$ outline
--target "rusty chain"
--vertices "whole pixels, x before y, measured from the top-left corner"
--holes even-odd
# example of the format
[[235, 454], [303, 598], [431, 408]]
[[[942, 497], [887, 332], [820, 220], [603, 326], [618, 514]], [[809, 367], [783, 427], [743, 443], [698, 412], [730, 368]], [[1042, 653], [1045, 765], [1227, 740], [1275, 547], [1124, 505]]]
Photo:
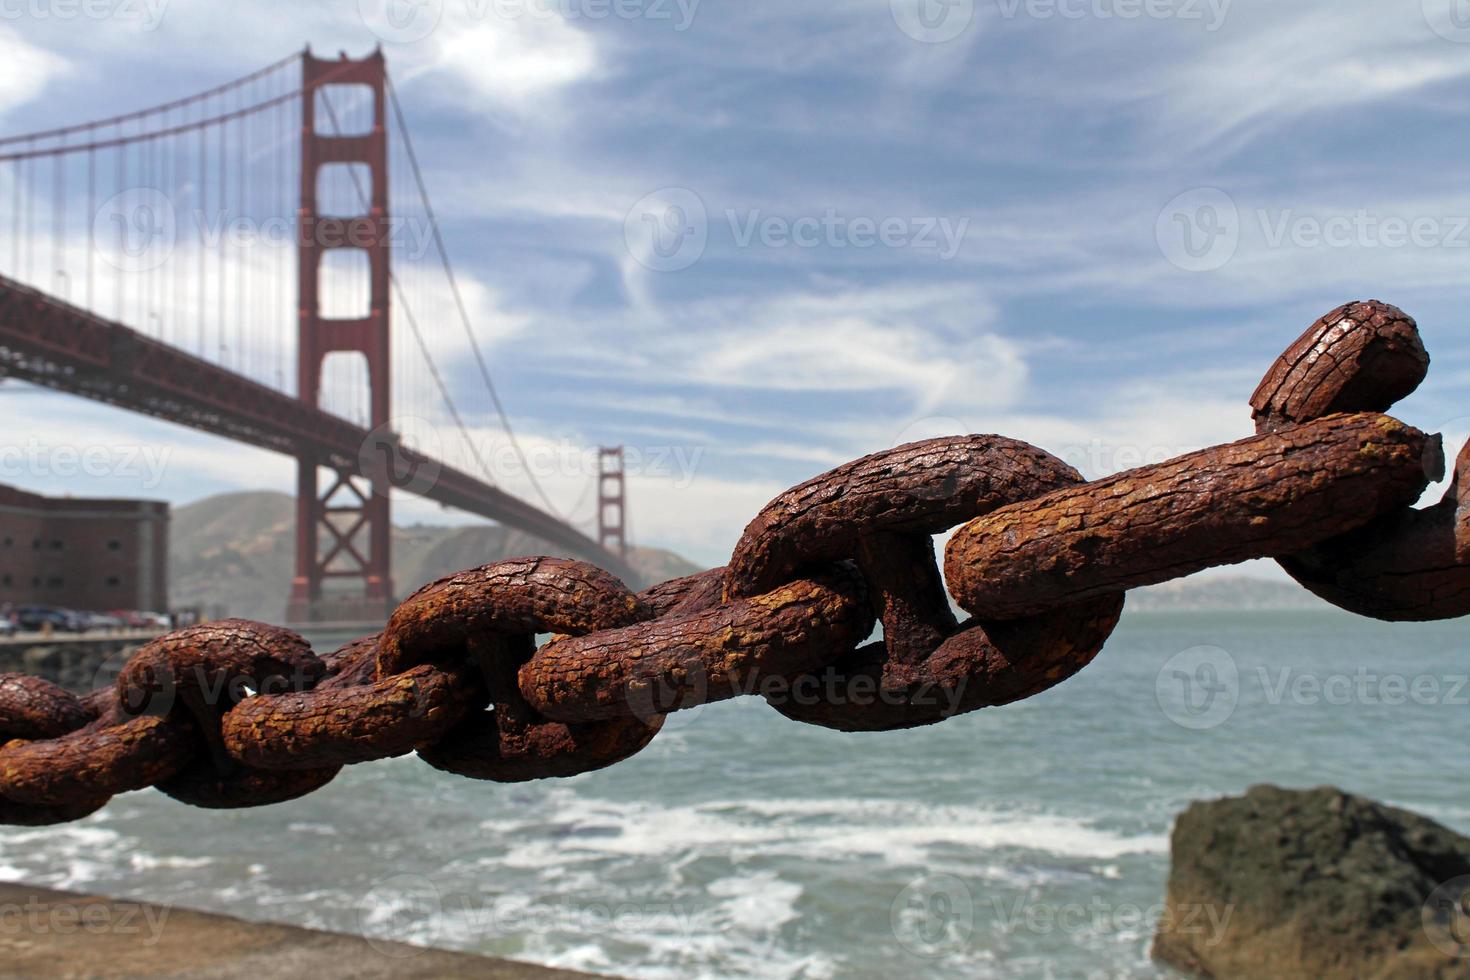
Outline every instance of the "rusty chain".
[[[957, 436], [908, 445], [851, 462], [780, 495], [749, 524], [728, 566], [659, 585], [637, 595], [600, 568], [556, 557], [512, 559], [454, 575], [421, 588], [398, 607], [383, 632], [321, 657], [289, 630], [231, 619], [186, 629], [143, 645], [110, 687], [80, 698], [36, 677], [0, 675], [0, 824], [45, 825], [86, 817], [119, 793], [154, 786], [182, 802], [211, 809], [261, 806], [296, 798], [329, 783], [345, 765], [417, 752], [431, 766], [473, 778], [506, 782], [575, 775], [623, 761], [650, 743], [667, 713], [742, 695], [760, 695], [787, 718], [849, 732], [908, 728], [1034, 696], [1073, 676], [1098, 654], [1120, 618], [1125, 590], [1252, 558], [1273, 557], [1306, 588], [1343, 609], [1392, 621], [1470, 615], [1470, 447], [1460, 455], [1446, 500], [1425, 510], [1412, 507], [1445, 467], [1439, 440], [1382, 414], [1424, 380], [1429, 362], [1413, 319], [1385, 303], [1342, 306], [1317, 322], [1275, 363], [1251, 401], [1258, 435], [1092, 482], [1042, 449], [994, 435]], [[961, 525], [948, 543], [940, 576], [932, 537]], [[958, 622], [949, 596], [971, 617]]]

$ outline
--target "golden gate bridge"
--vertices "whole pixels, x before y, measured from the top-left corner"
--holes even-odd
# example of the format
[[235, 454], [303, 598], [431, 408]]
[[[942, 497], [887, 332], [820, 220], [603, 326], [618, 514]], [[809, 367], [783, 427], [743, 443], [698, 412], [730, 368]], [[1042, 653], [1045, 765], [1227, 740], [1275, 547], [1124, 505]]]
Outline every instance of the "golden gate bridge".
[[[250, 75], [184, 99], [105, 119], [0, 139], [0, 376], [75, 394], [296, 458], [297, 464], [296, 565], [288, 617], [295, 623], [382, 619], [396, 598], [391, 577], [391, 493], [410, 494], [501, 523], [628, 578], [621, 451], [600, 450], [594, 475], [597, 533], [587, 534], [555, 508], [529, 466], [491, 377], [381, 50], [364, 59], [319, 59], [307, 49]], [[456, 401], [443, 366], [472, 364], [484, 389], [471, 392], [495, 416], [538, 501], [534, 504], [500, 488], [466, 420], [473, 405]]]

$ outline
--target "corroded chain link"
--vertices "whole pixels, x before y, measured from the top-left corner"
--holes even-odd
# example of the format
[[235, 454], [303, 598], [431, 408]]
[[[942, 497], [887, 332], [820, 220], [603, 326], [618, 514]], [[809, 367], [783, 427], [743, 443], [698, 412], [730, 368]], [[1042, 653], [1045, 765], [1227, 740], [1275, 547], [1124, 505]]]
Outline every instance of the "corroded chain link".
[[[1120, 618], [1126, 590], [1253, 558], [1274, 557], [1305, 587], [1347, 610], [1389, 620], [1450, 618], [1470, 611], [1470, 449], [1460, 455], [1446, 500], [1423, 510], [1412, 509], [1428, 484], [1444, 475], [1440, 440], [1382, 414], [1424, 380], [1429, 363], [1413, 320], [1391, 306], [1374, 302], [1342, 306], [1317, 322], [1276, 362], [1252, 400], [1257, 436], [1091, 482], [1047, 452], [1001, 436], [957, 436], [908, 445], [847, 464], [780, 495], [747, 527], [728, 566], [659, 585], [637, 596], [605, 571], [563, 558], [513, 558], [426, 585], [398, 607], [383, 632], [321, 657], [289, 630], [236, 620], [188, 628], [142, 646], [111, 687], [80, 698], [36, 677], [0, 676], [0, 823], [40, 825], [79, 819], [116, 794], [151, 786], [194, 806], [232, 809], [298, 798], [328, 783], [346, 765], [415, 752], [435, 768], [473, 778], [509, 782], [572, 775], [613, 765], [646, 747], [668, 713], [743, 695], [760, 695], [787, 718], [850, 732], [909, 728], [1033, 696], [1071, 677], [1097, 656]], [[932, 538], [955, 527], [940, 576]], [[949, 597], [971, 617], [958, 621]]]

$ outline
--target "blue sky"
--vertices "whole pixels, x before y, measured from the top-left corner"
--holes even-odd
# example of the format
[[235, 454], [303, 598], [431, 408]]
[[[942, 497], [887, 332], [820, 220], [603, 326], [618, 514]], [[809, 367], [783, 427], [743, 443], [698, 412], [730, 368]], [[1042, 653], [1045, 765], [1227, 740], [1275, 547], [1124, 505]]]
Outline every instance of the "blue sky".
[[[360, 54], [383, 41], [487, 354], [519, 433], [549, 462], [597, 444], [625, 442], [643, 453], [630, 485], [636, 540], [722, 563], [744, 524], [775, 492], [849, 458], [944, 431], [993, 431], [1033, 441], [1096, 475], [1250, 433], [1247, 397], [1270, 362], [1313, 318], [1350, 299], [1383, 298], [1417, 317], [1435, 362], [1427, 385], [1398, 411], [1409, 422], [1464, 437], [1469, 411], [1470, 194], [1464, 187], [1470, 3], [1448, 0], [832, 0], [818, 5], [758, 0], [472, 0], [317, 3], [94, 0], [0, 0], [0, 131], [17, 133], [150, 105], [242, 75], [305, 45]], [[33, 447], [0, 478], [44, 492], [141, 494], [184, 502], [227, 489], [293, 487], [291, 462], [48, 393], [0, 393]], [[55, 447], [163, 447], [165, 458], [84, 478], [45, 463]], [[572, 507], [586, 482], [581, 463], [550, 462], [540, 475], [560, 507]], [[475, 388], [474, 366], [462, 357], [449, 367], [455, 391]], [[470, 420], [488, 447], [500, 439], [492, 417]], [[406, 503], [399, 519], [453, 519]]]

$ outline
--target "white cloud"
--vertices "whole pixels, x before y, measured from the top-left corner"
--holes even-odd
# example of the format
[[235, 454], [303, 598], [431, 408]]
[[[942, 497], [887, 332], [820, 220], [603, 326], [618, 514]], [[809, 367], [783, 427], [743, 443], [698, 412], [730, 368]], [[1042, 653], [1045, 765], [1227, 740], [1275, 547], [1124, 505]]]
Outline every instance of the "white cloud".
[[[566, 86], [590, 77], [602, 64], [593, 34], [572, 25], [557, 12], [557, 4], [456, 0], [407, 8], [415, 19], [442, 9], [442, 16], [430, 31], [400, 36], [397, 0], [342, 0], [287, 4], [249, 0], [228, 4], [165, 2], [158, 20], [142, 33], [133, 19], [121, 16], [102, 19], [32, 19], [28, 26], [56, 49], [87, 53], [82, 68], [103, 79], [144, 66], [156, 75], [159, 61], [148, 52], [166, 50], [170, 64], [216, 82], [250, 72], [310, 43], [317, 57], [332, 58], [339, 50], [360, 58], [381, 42], [396, 82], [423, 81], [422, 91], [460, 106], [489, 107], [528, 115], [549, 109], [545, 100]], [[0, 107], [17, 92], [24, 93], [42, 64], [24, 57], [36, 49], [8, 44], [0, 34]]]
[[[656, 536], [657, 542], [708, 563], [723, 564], [744, 527], [768, 501], [794, 483], [860, 455], [885, 450], [899, 442], [949, 434], [994, 433], [1029, 442], [1073, 464], [1091, 479], [1251, 435], [1250, 413], [1244, 398], [1221, 392], [1207, 380], [1187, 375], [1166, 378], [1154, 384], [1123, 387], [1086, 417], [1038, 412], [974, 412], [940, 420], [932, 431], [900, 430], [881, 417], [842, 425], [818, 425], [813, 444], [767, 443], [711, 447], [702, 466], [686, 488], [669, 481], [637, 480], [629, 482], [636, 527]], [[784, 480], [746, 481], [726, 475], [732, 462], [736, 473], [747, 452], [795, 462], [797, 476]]]
[[487, 3], [445, 3], [443, 20], [429, 36], [413, 44], [395, 45], [389, 50], [404, 80], [431, 79], [424, 89], [444, 91], [448, 76], [450, 94], [462, 101], [465, 88], [481, 100], [519, 114], [541, 113], [549, 108], [545, 100], [567, 86], [591, 77], [601, 65], [597, 47], [590, 34], [573, 26], [551, 7], [537, 4], [510, 5]]
[[[1206, 181], [1228, 187], [1248, 219], [1256, 207], [1332, 216], [1374, 204], [1399, 216], [1467, 214], [1447, 141], [1411, 142], [1386, 175], [1382, 143], [1414, 136], [1376, 106], [1413, 96], [1419, 110], [1433, 87], [1470, 72], [1466, 49], [1436, 37], [1414, 3], [1237, 0], [1219, 33], [1180, 23], [1015, 20], [987, 23], [946, 47], [916, 44], [895, 29], [886, 0], [801, 5], [709, 5], [684, 35], [544, 16], [493, 19], [495, 4], [448, 1], [443, 24], [423, 41], [386, 46], [417, 136], [434, 194], [457, 242], [484, 240], [485, 266], [459, 265], [482, 345], [501, 347], [496, 362], [563, 384], [555, 407], [617, 437], [698, 445], [708, 454], [688, 486], [637, 476], [633, 485], [634, 531], [720, 561], [747, 519], [786, 484], [924, 429], [993, 431], [1034, 442], [1098, 476], [1152, 457], [1247, 435], [1249, 379], [1204, 377], [1181, 366], [1265, 369], [1244, 352], [1278, 316], [1285, 346], [1306, 308], [1373, 293], [1409, 307], [1426, 287], [1458, 296], [1465, 249], [1269, 248], [1248, 234], [1233, 262], [1209, 275], [1185, 274], [1167, 263], [1153, 237], [1156, 215], [1171, 196]], [[936, 266], [903, 254], [733, 249], [722, 234], [695, 269], [669, 277], [651, 274], [629, 256], [622, 224], [632, 201], [667, 185], [696, 187], [716, 224], [730, 203], [788, 216], [834, 207], [849, 215], [970, 215], [975, 231], [953, 264]], [[312, 39], [319, 55], [364, 54], [372, 40], [351, 2], [177, 6], [161, 24], [156, 42], [190, 60], [168, 66], [192, 87], [244, 73]], [[184, 482], [290, 488], [290, 464], [243, 468], [230, 448], [137, 424], [180, 446]], [[74, 85], [136, 72], [148, 49], [103, 30], [44, 32], [35, 33], [88, 76]], [[35, 96], [69, 64], [0, 29], [0, 109]], [[475, 373], [447, 291], [417, 311], [441, 364], [461, 389]], [[1329, 122], [1374, 138], [1369, 168], [1292, 140], [1291, 125]], [[1105, 383], [1086, 375], [1092, 362], [1123, 355], [1150, 384]], [[575, 503], [586, 483], [552, 473], [547, 489], [563, 508]], [[257, 345], [231, 352], [274, 380], [275, 348]], [[1065, 357], [1059, 391], [1030, 390], [1048, 357]], [[515, 416], [532, 452], [556, 442], [538, 419]], [[1011, 310], [1054, 323], [1072, 346], [1058, 350]], [[163, 297], [165, 323], [189, 322], [197, 296]], [[265, 257], [250, 255], [226, 267], [251, 279], [272, 274]], [[1275, 133], [1283, 143], [1258, 157], [1231, 152]], [[534, 500], [515, 470], [500, 473], [508, 489]], [[1178, 308], [1191, 310], [1172, 337], [1161, 321]], [[1414, 198], [1386, 203], [1384, 188], [1413, 188]], [[437, 393], [421, 411], [442, 426]], [[139, 76], [155, 93], [177, 78]], [[288, 294], [278, 320], [294, 336]], [[395, 343], [415, 362], [412, 340], [400, 331]]]
[[1133, 77], [1142, 90], [1128, 91], [1116, 84], [1092, 90], [1101, 98], [1152, 103], [1159, 111], [1151, 114], [1162, 144], [1177, 153], [1181, 144], [1196, 149], [1224, 140], [1243, 141], [1312, 114], [1400, 97], [1432, 85], [1470, 75], [1463, 45], [1451, 44], [1431, 30], [1418, 3], [1346, 3], [1335, 0], [1283, 3], [1278, 0], [1233, 0], [1218, 31], [1178, 32], [1179, 24], [1140, 22], [1138, 30], [1116, 35], [1125, 46], [1148, 46], [1149, 58], [1139, 63], [1160, 65]]
[[[220, 218], [200, 216], [185, 189], [172, 192], [129, 192], [121, 196], [123, 215], [147, 203], [168, 230], [130, 266], [109, 237], [97, 237], [73, 221], [62, 239], [54, 240], [48, 222], [33, 233], [30, 268], [13, 268], [9, 248], [0, 248], [0, 273], [66, 299], [91, 311], [290, 394], [295, 394], [297, 324], [293, 250], [269, 224], [251, 225], [240, 244], [226, 244], [223, 257], [206, 243], [219, 234]], [[409, 311], [441, 373], [473, 364], [470, 339], [436, 257], [430, 256], [417, 268], [400, 259], [395, 267], [402, 289], [391, 294], [395, 400], [400, 414], [420, 414], [438, 420], [446, 414], [441, 396], [432, 384], [410, 322]], [[455, 275], [476, 343], [484, 353], [523, 333], [533, 323], [530, 314], [509, 309], [500, 290], [461, 270]], [[325, 409], [362, 424], [367, 421], [366, 367], [360, 354], [330, 355], [324, 369]], [[323, 314], [353, 315], [350, 307], [366, 299], [366, 274], [347, 275], [334, 287], [330, 273], [323, 276]], [[12, 188], [9, 168], [0, 170], [0, 215], [8, 226]], [[225, 319], [216, 317], [219, 282], [227, 283]], [[98, 228], [108, 232], [113, 209], [102, 207]], [[23, 206], [39, 212], [47, 206], [37, 197]], [[202, 259], [207, 274], [203, 281], [197, 273]]]
[[0, 482], [48, 495], [166, 499], [177, 503], [198, 497], [202, 486], [214, 489], [269, 489], [292, 493], [295, 485], [295, 463], [288, 458], [175, 425], [26, 385], [9, 384], [0, 389], [0, 408], [11, 417], [25, 417], [24, 434], [6, 441], [0, 454]]
[[27, 43], [8, 27], [0, 26], [0, 114], [32, 101], [54, 80], [68, 70], [68, 63], [62, 58], [46, 50]]
[[997, 434], [1032, 444], [1069, 462], [1091, 479], [1252, 435], [1253, 431], [1245, 395], [1215, 376], [1186, 371], [1149, 382], [1109, 387], [1096, 402], [1069, 403], [1065, 411], [1048, 411], [1045, 407], [996, 411], [957, 410], [952, 414], [915, 419], [896, 427], [891, 417], [877, 416], [819, 426], [816, 431], [842, 460], [908, 442], [950, 435], [977, 433]]
[[[712, 565], [723, 564], [746, 522], [769, 500], [786, 487], [775, 481], [717, 473], [705, 444], [670, 444], [653, 438], [627, 445], [628, 522], [633, 543], [671, 548], [690, 559]], [[578, 433], [558, 435], [521, 431], [517, 436], [532, 475], [552, 501], [552, 510], [589, 535], [595, 531], [595, 481], [598, 471], [597, 445]], [[527, 470], [500, 429], [473, 426], [469, 434], [479, 460], [471, 453], [459, 433], [442, 426], [430, 438], [447, 464], [484, 478], [481, 461], [489, 468], [489, 481], [509, 493], [542, 507]], [[425, 501], [394, 496], [397, 522], [456, 523], [480, 520], [471, 516], [450, 514]]]
[[694, 380], [711, 385], [807, 392], [895, 390], [909, 394], [917, 410], [927, 411], [952, 401], [998, 405], [1010, 403], [1024, 383], [1025, 365], [1014, 345], [995, 335], [982, 336], [960, 349], [948, 347], [942, 340], [916, 324], [882, 325], [856, 316], [818, 317], [797, 313], [748, 334], [720, 338], [690, 362]]
[[443, 37], [438, 62], [473, 85], [482, 96], [521, 104], [589, 76], [599, 64], [594, 44], [587, 35], [554, 16], [505, 20], [441, 27]]
[[946, 404], [990, 408], [1012, 405], [1024, 389], [1028, 371], [1020, 346], [994, 329], [995, 310], [973, 286], [877, 288], [840, 284], [785, 292], [756, 301], [712, 300], [674, 305], [635, 304], [615, 336], [638, 334], [638, 357], [606, 349], [605, 323], [576, 352], [606, 376], [638, 380], [643, 386], [700, 384], [712, 388], [817, 394], [887, 392], [903, 396], [915, 411], [926, 414]]

